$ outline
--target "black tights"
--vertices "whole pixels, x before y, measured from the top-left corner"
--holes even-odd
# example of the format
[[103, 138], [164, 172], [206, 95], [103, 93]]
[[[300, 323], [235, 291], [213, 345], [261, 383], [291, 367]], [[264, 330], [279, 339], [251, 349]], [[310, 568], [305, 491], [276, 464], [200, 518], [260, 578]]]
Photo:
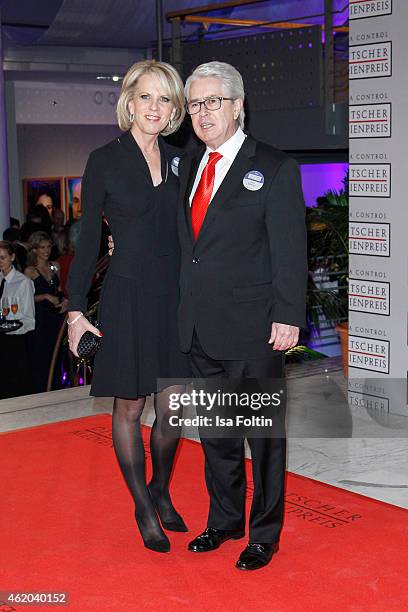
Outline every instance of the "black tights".
[[172, 504], [168, 487], [180, 434], [180, 428], [170, 426], [168, 418], [172, 414], [177, 414], [169, 409], [169, 393], [183, 393], [184, 387], [180, 386], [172, 386], [155, 395], [154, 405], [156, 418], [152, 427], [150, 443], [153, 472], [151, 483], [147, 488], [145, 469], [145, 455], [140, 426], [140, 419], [147, 398], [143, 397], [134, 400], [115, 398], [112, 419], [112, 433], [115, 452], [122, 472], [135, 504], [135, 516], [144, 540], [152, 540], [165, 538], [152, 502], [152, 495], [160, 511], [161, 518], [170, 521], [178, 516]]

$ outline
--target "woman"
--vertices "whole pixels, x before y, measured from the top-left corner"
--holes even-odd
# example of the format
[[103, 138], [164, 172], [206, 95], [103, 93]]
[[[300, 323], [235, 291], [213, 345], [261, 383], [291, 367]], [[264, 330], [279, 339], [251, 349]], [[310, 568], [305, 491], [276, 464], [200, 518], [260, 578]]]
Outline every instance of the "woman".
[[15, 269], [14, 264], [16, 257], [13, 245], [6, 241], [0, 241], [0, 307], [4, 309], [4, 314], [7, 318], [20, 320], [23, 324], [17, 331], [5, 333], [0, 333], [0, 353], [2, 357], [2, 366], [0, 376], [0, 399], [24, 395], [31, 393], [31, 374], [28, 360], [26, 344], [26, 334], [35, 328], [34, 305], [34, 287], [32, 281]]
[[[70, 348], [76, 356], [79, 338], [88, 330], [101, 335], [82, 314], [87, 305], [86, 296], [89, 289], [97, 257], [101, 232], [101, 218], [103, 214], [107, 217], [116, 246], [101, 292], [99, 315], [103, 337], [102, 346], [95, 357], [94, 372], [91, 394], [95, 396], [114, 396], [112, 435], [117, 458], [135, 505], [135, 517], [146, 547], [158, 552], [169, 552], [170, 543], [162, 528], [175, 531], [188, 531], [183, 520], [173, 507], [168, 487], [180, 431], [169, 425], [169, 394], [184, 387], [158, 389], [158, 379], [184, 377], [189, 374], [186, 358], [179, 350], [176, 320], [178, 297], [179, 253], [176, 225], [178, 194], [178, 179], [175, 172], [179, 152], [160, 137], [176, 132], [184, 117], [183, 84], [177, 72], [168, 64], [147, 60], [133, 64], [124, 78], [117, 108], [118, 125], [125, 133], [105, 146], [91, 153], [82, 183], [82, 199], [81, 234], [68, 279]], [[151, 483], [146, 485], [144, 451], [140, 428], [140, 420], [147, 394], [155, 393], [155, 422], [152, 428], [150, 443], [153, 471]]]
[[35, 290], [35, 318], [36, 322], [35, 329], [29, 336], [29, 352], [32, 366], [33, 384], [34, 392], [41, 392], [46, 391], [51, 361], [57, 337], [63, 321], [63, 314], [67, 308], [67, 301], [62, 294], [59, 276], [59, 267], [57, 263], [50, 260], [52, 244], [50, 237], [45, 232], [39, 231], [31, 235], [28, 242], [28, 265], [24, 273], [34, 282]]

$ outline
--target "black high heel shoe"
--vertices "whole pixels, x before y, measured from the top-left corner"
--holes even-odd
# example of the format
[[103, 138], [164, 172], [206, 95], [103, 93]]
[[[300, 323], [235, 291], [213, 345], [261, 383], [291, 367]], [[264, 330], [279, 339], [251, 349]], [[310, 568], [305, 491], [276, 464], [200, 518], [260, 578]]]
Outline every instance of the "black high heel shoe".
[[160, 509], [157, 501], [149, 485], [148, 488], [152, 501], [154, 507], [156, 511], [159, 516], [163, 528], [169, 531], [180, 532], [188, 532], [189, 530], [184, 521], [177, 511], [173, 507], [174, 517], [172, 520], [167, 520], [163, 519], [160, 513]]
[[163, 537], [156, 539], [151, 538], [145, 539], [145, 538], [137, 517], [136, 510], [135, 513], [135, 519], [137, 524], [144, 543], [145, 547], [153, 551], [162, 553], [166, 553], [170, 552], [170, 542], [165, 534], [163, 532]]

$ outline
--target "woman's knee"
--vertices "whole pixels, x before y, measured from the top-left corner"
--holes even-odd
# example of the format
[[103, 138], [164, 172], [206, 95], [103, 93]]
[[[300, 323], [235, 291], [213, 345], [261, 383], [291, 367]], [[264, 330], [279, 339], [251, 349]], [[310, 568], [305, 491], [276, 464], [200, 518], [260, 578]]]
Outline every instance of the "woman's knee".
[[185, 392], [186, 388], [185, 385], [174, 385], [163, 390], [155, 396], [155, 408], [157, 417], [163, 416], [166, 417], [171, 414], [176, 412], [178, 413], [182, 407], [181, 401], [181, 397]]
[[145, 403], [145, 397], [133, 400], [127, 399], [115, 398], [114, 406], [113, 411], [119, 416], [130, 422], [134, 422], [138, 420], [142, 414]]

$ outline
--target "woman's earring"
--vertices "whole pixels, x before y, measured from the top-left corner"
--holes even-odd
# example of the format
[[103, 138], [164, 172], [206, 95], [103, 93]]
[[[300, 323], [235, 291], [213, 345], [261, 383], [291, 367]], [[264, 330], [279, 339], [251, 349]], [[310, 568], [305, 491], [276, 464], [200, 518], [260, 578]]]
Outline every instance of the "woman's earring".
[[171, 129], [172, 129], [173, 125], [173, 120], [171, 117], [168, 123], [168, 128]]
[[134, 113], [129, 113], [129, 120], [132, 124], [134, 120]]

